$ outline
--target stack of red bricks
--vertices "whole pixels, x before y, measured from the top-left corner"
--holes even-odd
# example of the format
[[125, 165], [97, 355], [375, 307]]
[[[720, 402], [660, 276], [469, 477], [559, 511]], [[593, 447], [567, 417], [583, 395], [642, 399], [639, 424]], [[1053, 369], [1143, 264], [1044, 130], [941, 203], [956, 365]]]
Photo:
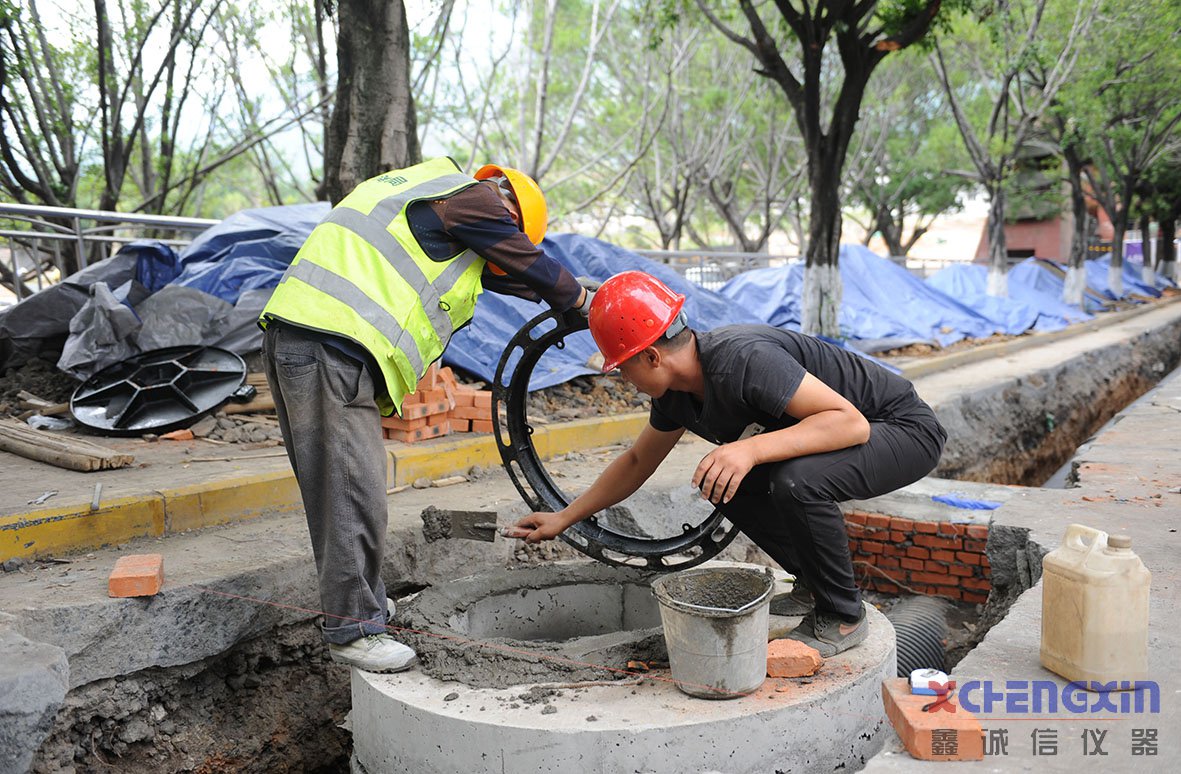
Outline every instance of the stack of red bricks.
[[451, 368], [440, 368], [437, 363], [431, 366], [418, 384], [414, 393], [404, 396], [401, 415], [381, 419], [385, 439], [411, 443], [447, 435], [453, 432], [493, 432], [491, 391], [477, 389], [458, 383]]
[[447, 435], [453, 431], [448, 417], [453, 403], [441, 379], [438, 364], [432, 364], [417, 386], [415, 392], [405, 396], [400, 416], [383, 417], [381, 422], [385, 439], [407, 442], [414, 442]]
[[465, 432], [488, 433], [493, 432], [491, 391], [477, 389], [457, 383], [450, 368], [443, 368], [441, 373], [454, 398], [453, 407], [450, 412], [450, 421], [454, 432]]
[[[990, 590], [990, 565], [985, 551], [989, 526], [947, 522], [919, 521], [885, 515], [853, 511], [845, 514], [849, 544], [856, 576], [872, 588], [885, 593], [898, 593], [904, 590], [899, 583], [917, 592], [976, 603], [984, 603]], [[868, 563], [872, 568], [857, 563]]]

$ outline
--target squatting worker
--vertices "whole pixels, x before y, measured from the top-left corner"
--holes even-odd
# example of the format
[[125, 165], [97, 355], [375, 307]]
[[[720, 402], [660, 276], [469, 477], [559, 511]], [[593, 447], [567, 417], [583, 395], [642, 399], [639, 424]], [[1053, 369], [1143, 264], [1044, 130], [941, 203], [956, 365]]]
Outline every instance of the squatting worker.
[[387, 518], [385, 453], [379, 416], [397, 412], [430, 364], [440, 357], [453, 333], [472, 319], [477, 296], [485, 289], [547, 302], [552, 308], [588, 310], [591, 296], [567, 270], [537, 248], [546, 231], [547, 211], [543, 196], [533, 179], [514, 169], [489, 165], [471, 175], [463, 174], [452, 160], [442, 157], [366, 180], [344, 198], [310, 234], [262, 313], [264, 361], [286, 447], [302, 495], [315, 558], [324, 622], [323, 633], [333, 660], [369, 671], [398, 671], [414, 664], [416, 652], [385, 633], [390, 611], [381, 573]]
[[604, 282], [591, 303], [589, 329], [605, 358], [604, 372], [618, 368], [623, 378], [651, 397], [650, 421], [630, 449], [608, 466], [587, 491], [558, 513], [535, 513], [518, 521], [513, 534], [530, 542], [551, 539], [571, 525], [628, 497], [649, 478], [687, 429], [719, 446], [703, 458], [692, 476], [692, 484], [773, 559], [798, 578], [812, 595], [793, 593], [783, 614], [808, 614], [789, 637], [810, 644], [828, 658], [865, 640], [869, 629], [851, 565], [845, 522], [837, 502], [881, 495], [918, 480], [935, 468], [947, 436], [934, 414], [906, 380], [865, 359], [810, 336], [765, 325], [732, 325], [701, 333], [687, 328], [681, 309], [685, 299], [645, 273], [627, 271]]

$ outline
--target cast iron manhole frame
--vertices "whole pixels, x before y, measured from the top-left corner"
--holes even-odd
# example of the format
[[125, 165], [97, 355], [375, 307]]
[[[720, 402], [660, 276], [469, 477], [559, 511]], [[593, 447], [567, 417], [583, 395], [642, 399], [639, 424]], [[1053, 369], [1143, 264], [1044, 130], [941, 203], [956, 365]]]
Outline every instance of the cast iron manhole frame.
[[[570, 502], [545, 469], [532, 441], [533, 426], [529, 424], [527, 414], [528, 383], [537, 362], [551, 347], [564, 348], [566, 337], [588, 328], [586, 321], [579, 313], [549, 310], [527, 322], [509, 342], [499, 360], [492, 387], [492, 416], [494, 436], [505, 469], [527, 505], [535, 511], [558, 512]], [[696, 566], [718, 555], [738, 535], [738, 529], [728, 521], [720, 510], [716, 509], [698, 525], [682, 524], [682, 534], [661, 538], [644, 538], [620, 533], [600, 524], [596, 514], [570, 527], [559, 536], [583, 554], [606, 564], [623, 567], [640, 567], [659, 572], [676, 571]], [[506, 374], [509, 362], [520, 352], [510, 374]], [[505, 425], [501, 424], [500, 405], [505, 407]], [[546, 328], [552, 321], [554, 328]]]

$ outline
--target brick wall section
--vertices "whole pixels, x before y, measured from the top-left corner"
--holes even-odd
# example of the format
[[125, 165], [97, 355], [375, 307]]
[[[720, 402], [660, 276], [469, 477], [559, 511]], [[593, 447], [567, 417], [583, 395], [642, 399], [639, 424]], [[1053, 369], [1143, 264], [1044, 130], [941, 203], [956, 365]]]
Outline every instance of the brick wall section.
[[922, 521], [851, 510], [845, 514], [854, 572], [861, 586], [886, 593], [906, 592], [901, 584], [916, 592], [975, 603], [985, 603], [990, 589], [990, 566], [985, 551], [988, 534], [988, 525]]

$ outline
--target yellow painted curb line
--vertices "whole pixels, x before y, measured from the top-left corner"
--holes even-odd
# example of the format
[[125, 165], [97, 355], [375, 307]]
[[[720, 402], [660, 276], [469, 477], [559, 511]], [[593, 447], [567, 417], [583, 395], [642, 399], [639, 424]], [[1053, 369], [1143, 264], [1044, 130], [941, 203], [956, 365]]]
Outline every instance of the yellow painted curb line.
[[[387, 447], [393, 467], [390, 486], [407, 485], [420, 478], [435, 479], [462, 472], [475, 465], [487, 467], [501, 465], [501, 457], [494, 437], [490, 435], [478, 435], [460, 440], [410, 446], [400, 444]], [[635, 439], [648, 421], [648, 412], [609, 417], [576, 420], [553, 425], [537, 426], [532, 436], [534, 446], [541, 459], [547, 459], [572, 451], [629, 442]]]
[[169, 534], [231, 522], [249, 519], [268, 514], [295, 511], [303, 506], [294, 474], [288, 470], [269, 473], [244, 476], [218, 482], [213, 485], [205, 483], [163, 491], [166, 525], [165, 534]]
[[0, 558], [45, 556], [72, 551], [86, 550], [125, 542], [138, 537], [163, 535], [165, 522], [164, 499], [158, 492], [147, 495], [121, 497], [106, 502], [92, 513], [87, 506], [70, 506], [40, 510], [32, 513], [11, 515], [0, 518]]

